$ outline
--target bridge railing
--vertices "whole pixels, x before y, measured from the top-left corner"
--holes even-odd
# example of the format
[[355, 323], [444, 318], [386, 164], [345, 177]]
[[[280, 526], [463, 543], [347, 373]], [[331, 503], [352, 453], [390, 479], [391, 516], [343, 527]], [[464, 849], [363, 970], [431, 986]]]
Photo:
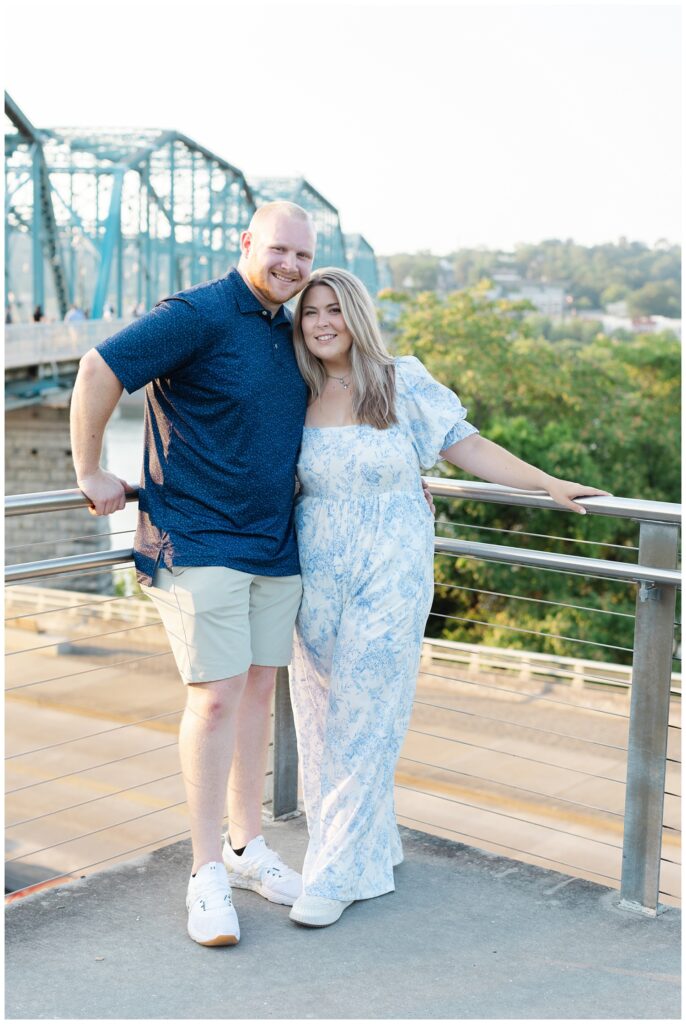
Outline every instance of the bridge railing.
[[[437, 556], [473, 559], [613, 581], [636, 588], [633, 656], [630, 671], [627, 666], [561, 658], [426, 638], [416, 711], [419, 715], [441, 710], [442, 719], [453, 713], [503, 725], [550, 735], [556, 743], [585, 740], [626, 763], [624, 779], [596, 774], [594, 778], [625, 787], [622, 843], [605, 842], [621, 853], [621, 877], [601, 871], [589, 873], [621, 882], [621, 905], [653, 915], [659, 911], [659, 894], [676, 895], [660, 887], [660, 865], [675, 862], [661, 852], [666, 828], [673, 839], [680, 830], [664, 821], [666, 772], [678, 761], [669, 745], [680, 726], [670, 720], [670, 701], [678, 700], [680, 677], [672, 672], [675, 602], [681, 578], [676, 568], [680, 507], [667, 503], [608, 497], [581, 500], [590, 514], [625, 517], [638, 522], [640, 532], [637, 562], [616, 561], [440, 537], [434, 542]], [[555, 731], [420, 699], [422, 681], [458, 692], [470, 686], [498, 691], [498, 699], [513, 693], [526, 699], [579, 708], [584, 706], [521, 687], [530, 679], [546, 679], [546, 684], [617, 691], [630, 695], [627, 745]], [[37, 609], [36, 587], [24, 588], [26, 582], [80, 572], [112, 572], [131, 564], [130, 548], [11, 565], [6, 568], [10, 612], [10, 624], [62, 611], [65, 606]], [[297, 757], [286, 670], [280, 670], [276, 697], [273, 754], [273, 813], [277, 818], [297, 811]], [[522, 505], [532, 508], [557, 508], [547, 495], [436, 477], [429, 482], [435, 496]], [[157, 647], [143, 654], [134, 647], [127, 652], [139, 655], [87, 669], [86, 673], [105, 670], [112, 679], [124, 665], [142, 664], [147, 672], [162, 658], [171, 670], [170, 657], [161, 628], [150, 610], [123, 616], [125, 629], [157, 632]], [[5, 515], [23, 515], [79, 507], [87, 503], [79, 491], [8, 496]], [[89, 594], [82, 605], [72, 591], [64, 601], [88, 619], [103, 618], [105, 605], [133, 600], [130, 595], [96, 598]], [[69, 649], [122, 629], [34, 644], [30, 649], [8, 652], [26, 657], [45, 646], [66, 655]], [[11, 682], [8, 689], [16, 699], [26, 697], [21, 691], [58, 680], [64, 691], [78, 672], [39, 680]], [[96, 730], [92, 736], [141, 725], [149, 728], [180, 715], [180, 707], [136, 721], [127, 720], [113, 730]], [[417, 817], [411, 808], [400, 819], [504, 846], [503, 842]], [[418, 736], [455, 742], [462, 748], [479, 744], [410, 726], [409, 743]], [[27, 765], [27, 757], [63, 746], [57, 742], [10, 754], [10, 763]], [[500, 746], [497, 753], [539, 765], [547, 763], [519, 746], [507, 753]], [[58, 812], [47, 809], [37, 816], [20, 814], [10, 818], [9, 829]], [[50, 785], [59, 775], [11, 788], [10, 794]], [[473, 804], [441, 795], [438, 783], [428, 790], [436, 798], [473, 808]], [[591, 777], [593, 772], [557, 762], [549, 767]], [[443, 766], [445, 771], [487, 782], [495, 781], [464, 771]], [[520, 814], [489, 811], [522, 824], [529, 820]], [[622, 713], [592, 706], [587, 710], [623, 719]], [[427, 766], [427, 761], [405, 756], [411, 749], [405, 747], [401, 760]], [[589, 808], [589, 804], [558, 797], [556, 802]], [[541, 855], [544, 860], [575, 867], [563, 858]], [[530, 824], [560, 832], [537, 817]], [[515, 689], [501, 686], [503, 679], [516, 681]], [[666, 796], [678, 798], [672, 780]], [[417, 792], [399, 781], [399, 791]], [[532, 792], [524, 787], [510, 786], [513, 791]], [[516, 836], [506, 846], [516, 851]], [[621, 820], [618, 809], [606, 811]], [[92, 771], [92, 766], [69, 774]]]
[[129, 317], [124, 319], [65, 321], [5, 325], [5, 366], [8, 371], [28, 367], [77, 361], [90, 349], [115, 333], [131, 321]]

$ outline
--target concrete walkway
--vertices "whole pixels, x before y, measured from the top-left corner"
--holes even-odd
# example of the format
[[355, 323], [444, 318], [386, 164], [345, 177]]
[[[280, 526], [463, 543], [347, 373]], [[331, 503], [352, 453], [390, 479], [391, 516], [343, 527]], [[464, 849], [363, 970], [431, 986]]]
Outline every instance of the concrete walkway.
[[[288, 909], [269, 904], [253, 893], [234, 890], [243, 935], [237, 947], [209, 949], [195, 945], [185, 934], [184, 896], [190, 862], [189, 843], [184, 841], [70, 885], [34, 895], [7, 907], [6, 1008], [7, 1018], [244, 1019], [386, 1018], [489, 1019], [578, 1018], [670, 1019], [679, 1017], [679, 912], [673, 909], [653, 920], [616, 909], [616, 891], [402, 828], [406, 860], [396, 871], [397, 892], [352, 906], [332, 928], [306, 930], [288, 921]], [[294, 865], [301, 864], [306, 842], [305, 820], [265, 825], [266, 838]]]

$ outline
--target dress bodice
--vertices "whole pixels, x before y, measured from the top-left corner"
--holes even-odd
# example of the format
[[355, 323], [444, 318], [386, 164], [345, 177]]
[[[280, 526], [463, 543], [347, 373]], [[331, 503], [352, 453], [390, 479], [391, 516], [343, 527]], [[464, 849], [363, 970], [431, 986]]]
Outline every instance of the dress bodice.
[[343, 500], [388, 492], [416, 492], [421, 490], [419, 463], [411, 441], [399, 425], [394, 425], [383, 431], [367, 425], [305, 429], [297, 469], [301, 496]]
[[412, 356], [395, 359], [396, 409], [397, 423], [383, 430], [365, 424], [337, 427], [305, 427], [297, 470], [302, 497], [321, 497], [346, 500], [356, 496], [421, 491], [420, 472], [431, 468], [439, 460], [441, 451], [477, 431], [466, 419], [466, 411], [455, 394], [432, 378], [420, 362]]

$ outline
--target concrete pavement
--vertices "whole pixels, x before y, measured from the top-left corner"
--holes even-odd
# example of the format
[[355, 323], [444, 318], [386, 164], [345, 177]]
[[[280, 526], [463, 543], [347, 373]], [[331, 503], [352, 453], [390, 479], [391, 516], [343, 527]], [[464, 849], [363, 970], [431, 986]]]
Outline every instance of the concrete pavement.
[[[214, 949], [199, 947], [186, 936], [184, 898], [190, 859], [187, 840], [68, 885], [38, 893], [8, 907], [6, 923], [6, 1014], [8, 1018], [239, 1019], [432, 1019], [670, 1019], [679, 1017], [680, 912], [672, 908], [654, 920], [616, 909], [617, 891], [403, 828], [406, 861], [396, 871], [396, 893], [351, 906], [336, 925], [322, 930], [303, 929], [288, 921], [288, 909], [269, 904], [252, 892], [233, 891], [243, 933], [239, 946]], [[265, 837], [293, 865], [301, 865], [307, 839], [303, 817], [265, 826]]]

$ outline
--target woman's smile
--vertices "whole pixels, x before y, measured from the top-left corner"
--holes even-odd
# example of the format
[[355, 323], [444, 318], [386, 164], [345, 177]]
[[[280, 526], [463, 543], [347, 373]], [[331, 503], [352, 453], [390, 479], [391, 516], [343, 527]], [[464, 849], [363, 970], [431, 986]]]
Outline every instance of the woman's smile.
[[301, 327], [306, 346], [312, 354], [331, 365], [335, 364], [348, 369], [349, 353], [354, 339], [344, 319], [335, 291], [329, 285], [319, 284], [309, 288], [302, 308]]

